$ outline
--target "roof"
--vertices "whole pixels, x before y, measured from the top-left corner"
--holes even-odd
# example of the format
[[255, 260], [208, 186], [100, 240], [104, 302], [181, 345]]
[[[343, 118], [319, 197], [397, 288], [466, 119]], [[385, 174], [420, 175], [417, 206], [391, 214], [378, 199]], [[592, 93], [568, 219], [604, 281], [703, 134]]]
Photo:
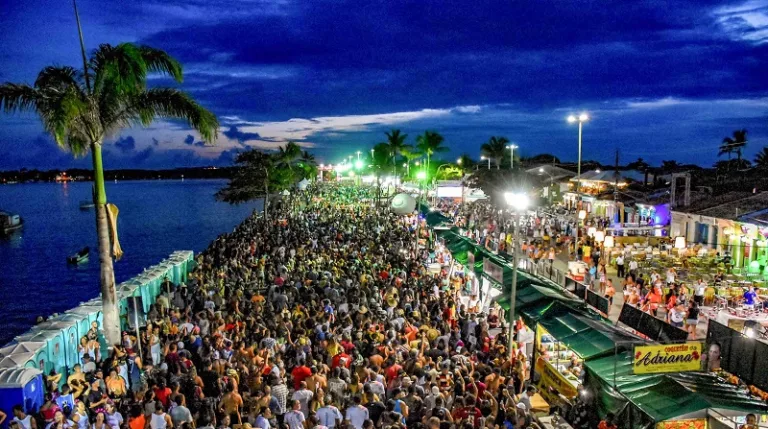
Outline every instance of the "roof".
[[615, 382], [615, 389], [641, 410], [656, 421], [663, 421], [710, 408], [722, 408], [739, 411], [768, 413], [768, 405], [764, 402], [757, 400], [735, 386], [725, 383], [716, 376], [704, 373], [633, 374], [633, 362], [631, 353], [625, 352], [618, 355], [604, 357], [586, 362], [585, 366], [589, 372], [590, 377], [595, 377], [601, 381], [604, 388], [612, 389]]
[[[549, 164], [544, 164], [526, 170], [526, 174], [527, 173], [534, 176], [539, 175], [545, 176], [547, 179], [551, 179], [555, 181], [566, 178], [571, 178], [577, 175], [572, 171], [559, 167]], [[541, 168], [544, 172], [539, 172]]]
[[581, 174], [580, 179], [578, 179], [575, 177], [570, 180], [573, 181], [596, 181], [610, 183], [615, 183], [618, 178], [618, 182], [623, 183], [632, 180], [631, 178], [623, 174], [625, 172], [619, 172], [617, 177], [617, 172], [614, 170], [591, 170]]
[[724, 219], [737, 220], [753, 220], [750, 214], [755, 213], [755, 220], [762, 220], [764, 217], [767, 222], [768, 218], [764, 213], [759, 213], [768, 208], [768, 192], [760, 192], [755, 194], [750, 192], [733, 191], [699, 201], [686, 208], [682, 208], [678, 211], [689, 213]]
[[11, 369], [0, 370], [0, 388], [17, 387], [23, 386], [32, 379], [43, 373], [39, 370], [34, 368], [17, 368]]

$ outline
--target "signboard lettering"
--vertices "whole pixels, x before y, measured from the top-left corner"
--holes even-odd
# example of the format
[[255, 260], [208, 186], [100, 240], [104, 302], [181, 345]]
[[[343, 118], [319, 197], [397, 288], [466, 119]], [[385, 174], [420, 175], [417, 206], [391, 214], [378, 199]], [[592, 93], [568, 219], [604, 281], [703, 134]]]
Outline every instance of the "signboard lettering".
[[644, 346], [635, 346], [634, 351], [633, 368], [635, 374], [696, 371], [700, 370], [701, 364], [702, 342], [688, 342], [683, 344], [654, 345]]

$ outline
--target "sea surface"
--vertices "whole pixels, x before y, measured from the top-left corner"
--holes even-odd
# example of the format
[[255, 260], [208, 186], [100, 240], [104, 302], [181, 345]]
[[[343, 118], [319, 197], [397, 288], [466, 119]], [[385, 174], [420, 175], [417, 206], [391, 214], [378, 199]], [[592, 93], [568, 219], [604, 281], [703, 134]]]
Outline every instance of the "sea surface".
[[[0, 209], [21, 215], [25, 222], [23, 229], [9, 237], [0, 237], [0, 347], [31, 327], [37, 316], [46, 316], [75, 307], [99, 294], [99, 272], [94, 210], [80, 210], [80, 201], [91, 199], [91, 182], [49, 183], [0, 185]], [[235, 206], [216, 201], [214, 193], [227, 183], [223, 180], [158, 181], [127, 181], [106, 183], [108, 200], [119, 208], [118, 225], [119, 240], [124, 252], [123, 258], [114, 264], [116, 281], [120, 283], [142, 272], [144, 268], [156, 264], [176, 250], [202, 251], [220, 234], [229, 232], [255, 209], [261, 209], [261, 201]], [[66, 257], [86, 246], [91, 248], [89, 261], [77, 266], [67, 264]]]

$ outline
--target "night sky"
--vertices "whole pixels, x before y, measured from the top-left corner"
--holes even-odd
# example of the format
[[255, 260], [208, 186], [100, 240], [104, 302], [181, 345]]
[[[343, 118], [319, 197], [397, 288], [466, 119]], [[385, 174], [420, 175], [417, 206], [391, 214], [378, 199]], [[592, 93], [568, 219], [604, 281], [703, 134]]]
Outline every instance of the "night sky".
[[[617, 147], [625, 163], [641, 157], [655, 166], [667, 158], [709, 166], [716, 160], [720, 140], [738, 128], [747, 128], [749, 141], [744, 157], [751, 159], [768, 141], [768, 0], [747, 1], [517, 0], [434, 1], [288, 0], [79, 0], [86, 45], [91, 50], [101, 43], [135, 42], [166, 50], [182, 62], [186, 74], [182, 87], [219, 116], [222, 126], [217, 147], [207, 147], [182, 123], [158, 122], [149, 129], [129, 129], [108, 139], [105, 168], [161, 168], [202, 165], [229, 165], [236, 152], [247, 147], [273, 148], [291, 139], [312, 150], [320, 162], [338, 162], [342, 157], [383, 140], [383, 131], [397, 127], [409, 134], [409, 142], [427, 128], [443, 133], [454, 156], [466, 152], [477, 159], [480, 145], [493, 135], [504, 135], [520, 146], [524, 157], [548, 151], [568, 161], [576, 158], [577, 129], [564, 120], [568, 114], [588, 111], [592, 120], [584, 126], [584, 158], [612, 163]], [[70, 0], [0, 0], [0, 81], [33, 83], [39, 69], [51, 64], [79, 66], [79, 45]], [[34, 116], [0, 115], [0, 169], [88, 167], [88, 159], [76, 159], [55, 147]], [[154, 77], [150, 85], [171, 85], [170, 81]]]

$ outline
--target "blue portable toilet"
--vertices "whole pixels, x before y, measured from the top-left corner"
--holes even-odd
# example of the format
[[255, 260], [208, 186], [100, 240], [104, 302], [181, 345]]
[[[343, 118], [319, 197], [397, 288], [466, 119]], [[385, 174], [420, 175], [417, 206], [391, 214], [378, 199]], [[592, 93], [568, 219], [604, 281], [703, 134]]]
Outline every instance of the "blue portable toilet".
[[35, 368], [8, 368], [4, 369], [0, 369], [0, 409], [5, 410], [7, 414], [15, 405], [22, 404], [26, 413], [30, 413], [37, 412], [44, 402], [44, 389], [43, 376], [41, 371]]

